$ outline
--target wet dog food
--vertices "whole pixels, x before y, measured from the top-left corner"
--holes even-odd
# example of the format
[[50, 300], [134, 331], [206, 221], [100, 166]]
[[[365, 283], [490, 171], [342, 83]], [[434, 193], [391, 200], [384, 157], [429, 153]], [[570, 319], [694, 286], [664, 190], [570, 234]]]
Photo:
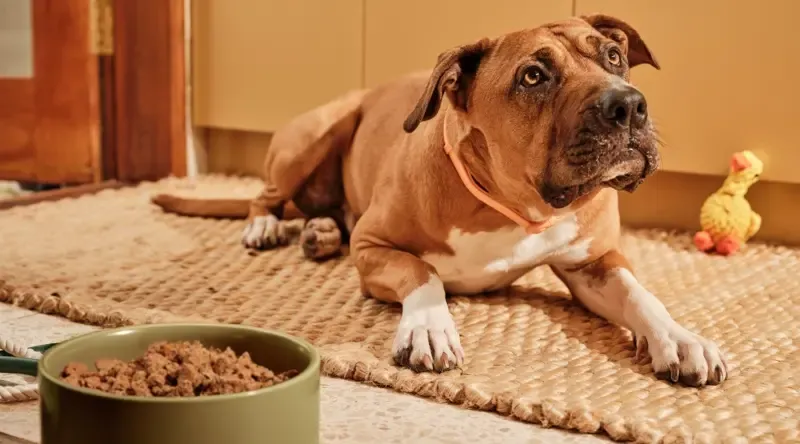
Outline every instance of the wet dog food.
[[92, 371], [83, 363], [69, 363], [62, 371], [61, 378], [68, 383], [80, 387], [98, 390], [112, 394], [151, 397], [189, 397], [237, 393], [265, 388], [285, 381], [299, 373], [293, 370], [277, 374], [270, 370], [253, 362], [247, 352], [239, 356], [229, 348], [222, 350], [203, 346], [199, 341], [185, 342], [160, 342], [152, 344], [141, 358], [129, 362], [113, 359], [102, 359], [95, 362], [96, 371]]

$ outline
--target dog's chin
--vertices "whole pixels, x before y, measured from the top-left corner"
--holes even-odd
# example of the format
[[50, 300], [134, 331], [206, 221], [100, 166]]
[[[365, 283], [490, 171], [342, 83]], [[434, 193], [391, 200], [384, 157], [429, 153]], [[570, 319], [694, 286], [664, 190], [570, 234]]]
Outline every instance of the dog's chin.
[[626, 149], [615, 159], [597, 173], [585, 177], [577, 178], [572, 184], [564, 186], [553, 184], [548, 184], [544, 186], [541, 194], [547, 204], [556, 209], [565, 208], [584, 196], [601, 187], [609, 187], [619, 191], [632, 192], [636, 190], [648, 176], [652, 174], [657, 167], [658, 158], [644, 154], [645, 151], [631, 147]]
[[611, 180], [604, 182], [603, 185], [619, 191], [623, 191], [632, 193], [644, 182], [645, 176], [631, 173], [617, 177]]
[[601, 173], [599, 183], [604, 186], [608, 186], [619, 191], [634, 192], [650, 173], [647, 160], [643, 154], [637, 150], [630, 149], [629, 155], [618, 160]]

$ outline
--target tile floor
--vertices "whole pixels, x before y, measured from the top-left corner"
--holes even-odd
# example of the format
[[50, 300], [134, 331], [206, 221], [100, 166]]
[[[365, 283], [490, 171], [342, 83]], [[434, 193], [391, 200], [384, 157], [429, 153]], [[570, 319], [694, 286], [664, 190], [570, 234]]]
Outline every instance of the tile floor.
[[[350, 443], [445, 443], [449, 444], [476, 443], [488, 444], [503, 443], [551, 444], [567, 443], [576, 444], [610, 442], [604, 438], [570, 433], [512, 421], [491, 413], [470, 411], [416, 397], [340, 379], [322, 378], [322, 409], [321, 442], [327, 444]], [[0, 303], [0, 336], [12, 338], [15, 342], [31, 345], [60, 341], [90, 331], [94, 328]], [[0, 444], [27, 444], [39, 442], [38, 418], [38, 404], [34, 402], [0, 404]], [[20, 376], [0, 374], [0, 382], [24, 382]]]

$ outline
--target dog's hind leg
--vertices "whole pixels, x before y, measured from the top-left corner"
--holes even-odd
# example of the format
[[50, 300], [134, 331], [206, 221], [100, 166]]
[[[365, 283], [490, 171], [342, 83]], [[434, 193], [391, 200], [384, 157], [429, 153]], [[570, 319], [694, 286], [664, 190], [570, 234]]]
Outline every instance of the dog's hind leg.
[[[298, 116], [274, 134], [265, 158], [264, 175], [265, 188], [251, 203], [247, 225], [242, 234], [242, 242], [247, 248], [266, 249], [287, 244], [291, 237], [280, 220], [284, 215], [284, 209], [291, 200], [303, 214], [312, 218], [320, 211], [331, 212], [330, 204], [343, 205], [336, 195], [341, 187], [341, 153], [348, 148], [360, 120], [362, 101], [365, 91], [360, 90], [351, 92], [326, 104]], [[338, 188], [326, 188], [319, 185], [336, 185], [332, 177], [339, 180]]]
[[297, 208], [310, 218], [304, 228], [300, 236], [300, 243], [307, 258], [318, 260], [324, 259], [340, 254], [341, 246], [349, 241], [349, 230], [346, 221], [346, 210], [347, 205], [343, 185], [342, 168], [342, 158], [339, 152], [332, 152], [319, 167], [293, 198], [293, 202]]

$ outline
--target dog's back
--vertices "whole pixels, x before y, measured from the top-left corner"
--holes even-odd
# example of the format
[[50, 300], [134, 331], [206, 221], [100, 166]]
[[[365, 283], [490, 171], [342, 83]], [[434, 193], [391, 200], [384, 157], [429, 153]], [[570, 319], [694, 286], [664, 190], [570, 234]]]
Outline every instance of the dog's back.
[[369, 91], [362, 100], [359, 124], [343, 159], [343, 177], [346, 197], [351, 210], [357, 215], [363, 214], [372, 197], [372, 193], [381, 180], [389, 180], [390, 173], [385, 168], [394, 168], [402, 164], [401, 158], [408, 157], [408, 150], [413, 149], [412, 140], [417, 137], [424, 137], [423, 130], [410, 135], [403, 131], [403, 122], [416, 103], [424, 88], [430, 72], [426, 71], [408, 75], [385, 83]]

